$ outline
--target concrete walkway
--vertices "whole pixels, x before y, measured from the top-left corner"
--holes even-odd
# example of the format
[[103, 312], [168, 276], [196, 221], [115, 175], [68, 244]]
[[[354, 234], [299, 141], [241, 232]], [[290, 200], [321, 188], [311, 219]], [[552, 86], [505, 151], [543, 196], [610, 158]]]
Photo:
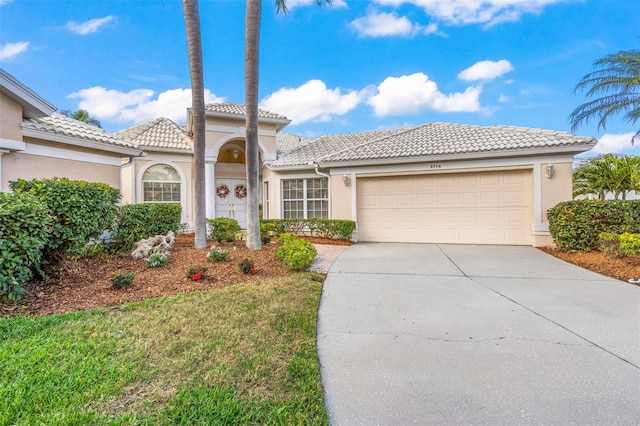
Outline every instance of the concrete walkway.
[[318, 349], [329, 414], [333, 425], [485, 424], [495, 425], [546, 424], [640, 424], [640, 288], [575, 267], [531, 247], [360, 243], [347, 249], [332, 265], [323, 288], [318, 324]]

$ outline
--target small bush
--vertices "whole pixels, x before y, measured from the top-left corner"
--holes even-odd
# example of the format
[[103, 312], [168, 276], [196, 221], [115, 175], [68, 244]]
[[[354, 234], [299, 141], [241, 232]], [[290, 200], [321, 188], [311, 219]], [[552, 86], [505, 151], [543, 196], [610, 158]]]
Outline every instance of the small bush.
[[599, 234], [599, 239], [600, 243], [599, 247], [601, 252], [608, 254], [619, 256], [621, 257], [623, 254], [620, 248], [620, 237], [618, 234], [610, 233], [603, 233], [605, 232]]
[[150, 257], [145, 258], [145, 261], [148, 267], [152, 268], [157, 267], [161, 267], [165, 265], [167, 263], [168, 259], [166, 255], [156, 250], [155, 250], [148, 256]]
[[41, 271], [42, 250], [48, 242], [50, 228], [53, 222], [53, 218], [48, 212], [47, 205], [30, 194], [12, 193], [0, 193], [0, 299], [7, 298], [11, 300], [19, 300], [25, 292], [23, 285], [31, 279], [33, 275], [32, 270]]
[[211, 239], [215, 240], [219, 242], [231, 242], [235, 240], [237, 235], [241, 230], [241, 228], [237, 220], [232, 218], [222, 217], [218, 217], [220, 218], [207, 219], [207, 221], [211, 227]]
[[283, 245], [276, 250], [275, 255], [279, 259], [290, 269], [298, 271], [308, 269], [312, 264], [317, 254], [316, 248], [310, 242], [297, 238], [289, 239], [283, 243]]
[[219, 262], [223, 261], [227, 258], [229, 251], [218, 246], [213, 246], [210, 250], [207, 255], [208, 260], [212, 262]]
[[241, 271], [246, 274], [256, 274], [257, 270], [252, 259], [246, 258], [245, 257], [238, 265]]
[[624, 233], [619, 236], [620, 251], [625, 255], [640, 254], [640, 234]]
[[111, 278], [112, 284], [111, 289], [124, 289], [129, 287], [132, 283], [135, 277], [135, 273], [127, 273], [125, 274], [121, 273], [117, 273]]
[[49, 214], [53, 216], [53, 226], [45, 248], [74, 255], [80, 255], [84, 252], [86, 245], [90, 238], [98, 237], [104, 230], [111, 228], [117, 213], [120, 194], [118, 190], [103, 183], [93, 183], [82, 181], [76, 181], [65, 178], [55, 178], [51, 179], [35, 179], [27, 181], [21, 179], [10, 183], [11, 189], [16, 193], [28, 193], [34, 196], [47, 205]]
[[299, 239], [297, 235], [290, 233], [283, 233], [278, 236], [277, 239], [278, 242], [285, 244], [293, 242]]
[[193, 281], [197, 281], [205, 277], [208, 269], [208, 267], [201, 265], [194, 265], [196, 266], [191, 266], [187, 269], [186, 276], [189, 279]]
[[134, 204], [121, 206], [117, 218], [115, 228], [115, 234], [112, 240], [112, 250], [122, 252], [130, 251], [137, 241], [157, 235], [165, 235], [170, 231], [177, 232], [180, 227], [181, 213], [181, 205], [174, 203], [148, 203], [144, 204]]
[[549, 229], [558, 248], [562, 250], [573, 250], [587, 251], [599, 248], [599, 233], [604, 232], [619, 234], [626, 232], [640, 233], [640, 200], [574, 200], [572, 201], [562, 202], [547, 211], [547, 215], [549, 222]]

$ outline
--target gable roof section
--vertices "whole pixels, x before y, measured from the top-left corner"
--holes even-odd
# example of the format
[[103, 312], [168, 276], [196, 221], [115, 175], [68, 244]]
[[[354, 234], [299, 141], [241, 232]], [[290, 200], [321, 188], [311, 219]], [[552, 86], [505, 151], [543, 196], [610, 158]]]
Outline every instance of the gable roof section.
[[583, 152], [594, 146], [597, 141], [594, 137], [574, 136], [565, 132], [510, 126], [483, 126], [433, 122], [407, 129], [328, 136], [322, 137], [288, 152], [271, 165], [276, 166], [302, 165], [311, 162], [323, 163], [323, 166], [351, 163], [386, 163], [406, 161], [428, 161], [429, 157], [440, 160], [450, 158], [522, 155], [551, 152]]
[[[285, 139], [281, 138], [281, 134], [278, 134], [277, 141], [279, 156], [278, 160], [271, 163], [274, 166], [285, 166], [306, 165], [312, 162], [320, 161], [336, 152], [352, 149], [362, 144], [390, 136], [399, 132], [403, 131], [403, 129], [371, 131], [366, 132], [342, 134], [323, 136], [314, 140], [303, 138], [295, 145], [295, 140], [291, 143], [291, 138]], [[283, 154], [280, 158], [280, 147], [284, 144], [286, 140], [293, 146], [289, 146], [287, 150], [283, 150]]]
[[57, 108], [45, 100], [4, 70], [0, 68], [0, 91], [20, 104], [23, 109], [23, 117], [28, 118], [43, 117], [52, 114]]
[[130, 155], [139, 155], [141, 152], [134, 143], [122, 139], [101, 129], [54, 112], [52, 115], [24, 120], [22, 126], [24, 136], [90, 148]]
[[159, 118], [154, 120], [134, 126], [130, 128], [122, 130], [116, 133], [116, 136], [131, 141], [142, 148], [148, 148], [152, 150], [156, 148], [160, 150], [176, 150], [180, 151], [193, 152], [193, 145], [191, 140], [184, 129], [176, 124], [171, 120], [167, 118]]

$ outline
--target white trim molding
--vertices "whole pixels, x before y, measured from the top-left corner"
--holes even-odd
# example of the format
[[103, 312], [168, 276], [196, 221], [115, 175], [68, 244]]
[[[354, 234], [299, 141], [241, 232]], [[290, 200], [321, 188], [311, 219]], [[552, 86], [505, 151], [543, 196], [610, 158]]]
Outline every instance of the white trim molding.
[[181, 181], [180, 192], [180, 203], [182, 208], [181, 221], [183, 223], [187, 221], [187, 187], [188, 183], [185, 175], [181, 168], [172, 161], [160, 160], [154, 160], [143, 165], [138, 172], [136, 176], [135, 194], [134, 199], [137, 204], [145, 202], [143, 198], [143, 191], [142, 178], [147, 169], [155, 165], [168, 165], [175, 169], [180, 176]]
[[20, 151], [20, 154], [31, 155], [76, 161], [93, 163], [112, 166], [121, 166], [121, 157], [111, 156], [99, 154], [80, 152], [71, 149], [57, 148], [38, 144], [26, 143], [24, 151]]
[[24, 151], [26, 147], [26, 143], [22, 141], [3, 138], [0, 138], [0, 149], [5, 149], [9, 151]]

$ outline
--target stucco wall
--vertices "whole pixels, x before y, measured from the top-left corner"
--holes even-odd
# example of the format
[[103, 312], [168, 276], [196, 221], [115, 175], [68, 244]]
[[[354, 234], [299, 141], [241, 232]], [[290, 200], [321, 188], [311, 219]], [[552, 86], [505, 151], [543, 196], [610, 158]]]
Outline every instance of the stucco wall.
[[548, 223], [547, 216], [547, 210], [560, 202], [572, 200], [572, 163], [554, 163], [554, 174], [552, 178], [547, 178], [546, 167], [544, 164], [540, 166], [542, 201], [542, 205], [543, 223]]
[[0, 138], [22, 141], [22, 131], [21, 127], [22, 121], [22, 107], [15, 101], [4, 94], [0, 92]]
[[25, 154], [17, 152], [6, 154], [2, 156], [2, 188], [8, 188], [8, 182], [20, 178], [27, 180], [58, 177], [66, 177], [73, 180], [82, 180], [90, 182], [102, 182], [120, 190], [120, 167], [113, 165], [104, 165], [79, 161]]
[[[206, 150], [212, 152], [217, 152], [216, 150], [221, 148], [222, 144], [226, 143], [233, 140], [237, 140], [240, 146], [244, 146], [244, 140], [246, 136], [245, 122], [244, 118], [240, 119], [220, 118], [207, 117], [206, 124]], [[258, 138], [261, 145], [261, 149], [263, 148], [270, 154], [275, 155], [276, 149], [276, 125], [269, 123], [259, 123], [259, 133]]]
[[[350, 173], [341, 174], [331, 175], [330, 185], [332, 202], [331, 205], [331, 219], [354, 220], [352, 206], [352, 191], [355, 191], [355, 180], [352, 179]], [[345, 185], [344, 176], [347, 176], [347, 185]]]

